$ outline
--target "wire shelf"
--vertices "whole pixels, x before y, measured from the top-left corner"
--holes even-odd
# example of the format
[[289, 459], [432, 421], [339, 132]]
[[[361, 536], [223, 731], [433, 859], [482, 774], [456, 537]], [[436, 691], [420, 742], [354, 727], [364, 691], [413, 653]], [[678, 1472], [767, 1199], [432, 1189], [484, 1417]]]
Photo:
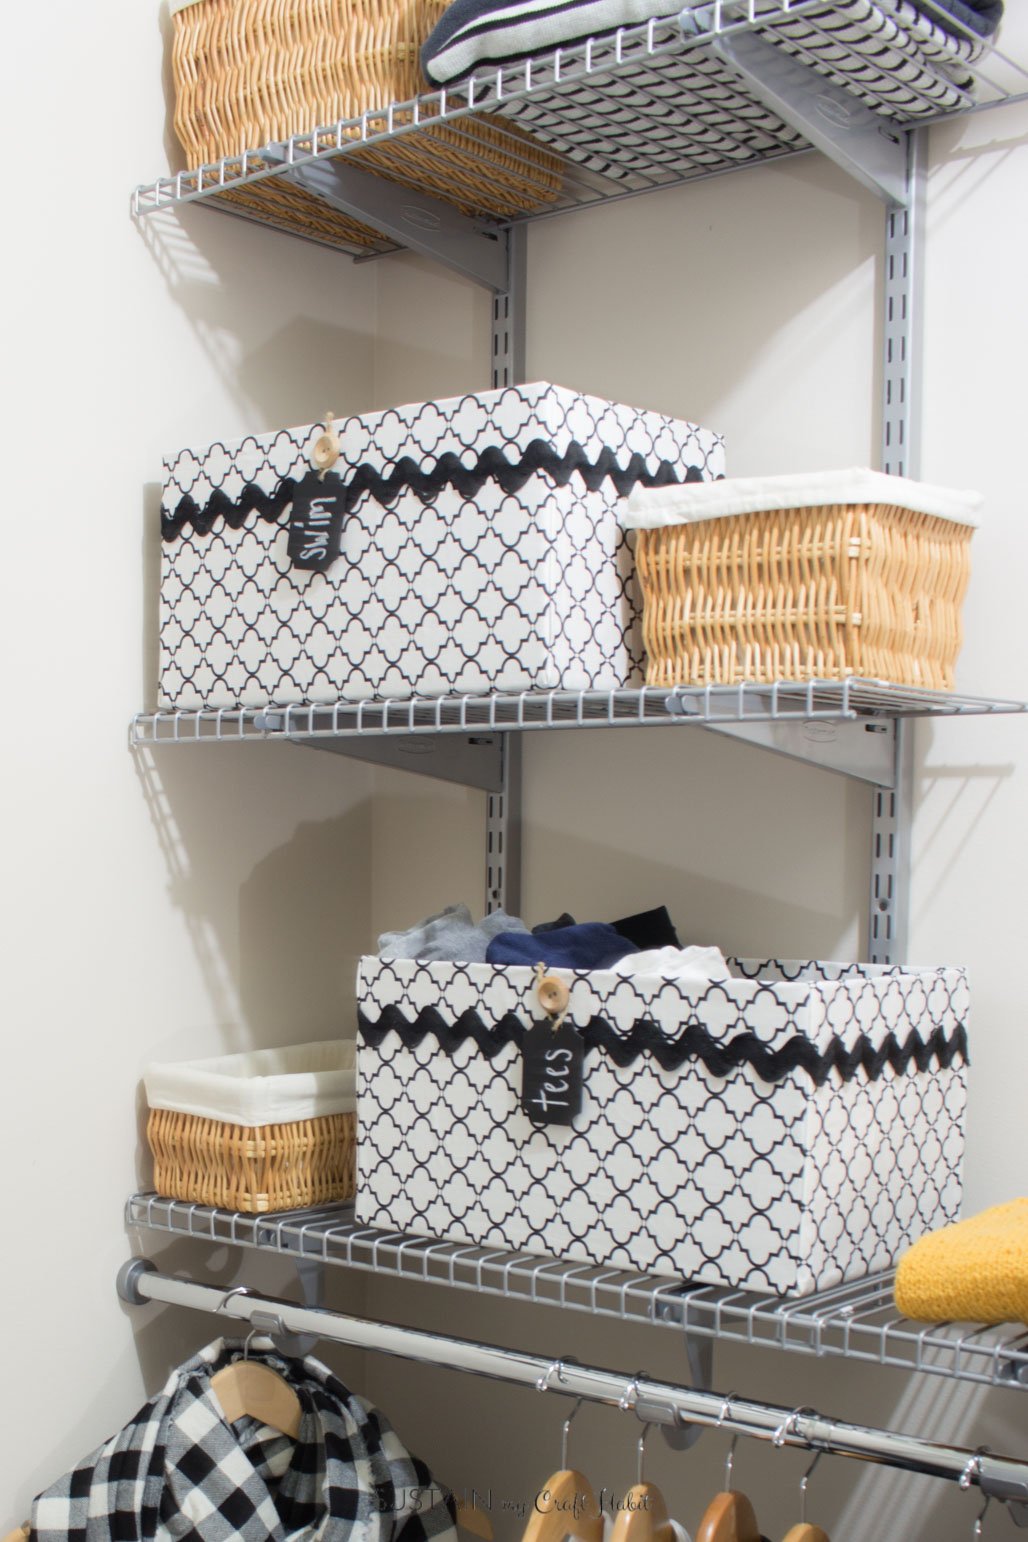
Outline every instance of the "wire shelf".
[[350, 1204], [266, 1216], [252, 1216], [144, 1194], [133, 1196], [126, 1209], [128, 1225], [224, 1244], [251, 1247], [332, 1265], [684, 1331], [701, 1338], [769, 1347], [819, 1357], [841, 1357], [992, 1386], [1028, 1387], [1028, 1329], [1019, 1325], [918, 1324], [899, 1316], [894, 1308], [891, 1271], [797, 1300], [688, 1285], [672, 1279], [618, 1271], [373, 1229], [356, 1224]]
[[[397, 249], [397, 243], [368, 228], [358, 240], [300, 229], [254, 199], [248, 208], [245, 190], [268, 178], [282, 178], [283, 165], [293, 169], [319, 159], [357, 155], [413, 134], [424, 134], [444, 123], [461, 153], [479, 162], [486, 183], [525, 157], [524, 129], [563, 160], [563, 182], [553, 201], [503, 221], [482, 207], [475, 217], [495, 225], [525, 221], [726, 172], [810, 149], [802, 135], [755, 101], [737, 75], [719, 61], [711, 46], [754, 30], [769, 38], [802, 18], [806, 30], [831, 46], [843, 72], [858, 72], [865, 104], [898, 120], [887, 79], [877, 84], [862, 55], [850, 51], [843, 32], [831, 26], [831, 0], [714, 0], [711, 4], [688, 7], [681, 20], [673, 13], [497, 68], [480, 68], [468, 81], [327, 125], [313, 126], [276, 146], [256, 147], [136, 188], [131, 205], [137, 217], [199, 201], [363, 257]], [[899, 122], [923, 122], [1028, 96], [1028, 70], [995, 48], [966, 70], [969, 86], [959, 85], [927, 56], [922, 61], [922, 84], [910, 87], [910, 115]], [[496, 137], [491, 148], [461, 127], [465, 119], [487, 112]], [[404, 172], [403, 185], [429, 195], [440, 190]], [[813, 62], [799, 46], [788, 50], [804, 64]], [[454, 201], [466, 207], [469, 195], [464, 187]]]
[[384, 737], [409, 734], [461, 734], [557, 728], [599, 728], [696, 724], [712, 726], [742, 723], [842, 721], [870, 718], [989, 715], [1025, 712], [1028, 704], [895, 686], [883, 682], [853, 678], [842, 681], [789, 682], [604, 691], [554, 691], [366, 701], [267, 708], [176, 710], [137, 715], [130, 725], [133, 745]]

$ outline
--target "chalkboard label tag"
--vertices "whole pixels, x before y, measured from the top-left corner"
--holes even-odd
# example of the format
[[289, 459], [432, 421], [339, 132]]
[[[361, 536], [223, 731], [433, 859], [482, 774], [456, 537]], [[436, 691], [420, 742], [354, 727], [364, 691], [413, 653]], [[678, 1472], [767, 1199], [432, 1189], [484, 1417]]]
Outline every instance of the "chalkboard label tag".
[[288, 543], [288, 556], [293, 568], [324, 572], [339, 555], [344, 508], [345, 484], [341, 477], [332, 473], [309, 472], [295, 489], [291, 508]]
[[543, 1022], [531, 1026], [523, 1041], [522, 1109], [535, 1125], [570, 1125], [581, 1110], [582, 1098], [584, 1048], [582, 1039], [570, 1023], [563, 1022], [555, 1032], [551, 1023]]

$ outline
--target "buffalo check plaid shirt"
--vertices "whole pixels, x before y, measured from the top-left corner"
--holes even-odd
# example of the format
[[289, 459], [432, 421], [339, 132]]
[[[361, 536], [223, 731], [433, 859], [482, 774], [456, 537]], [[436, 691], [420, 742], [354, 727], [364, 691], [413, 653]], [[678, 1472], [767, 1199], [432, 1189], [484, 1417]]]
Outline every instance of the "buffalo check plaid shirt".
[[35, 1500], [32, 1515], [32, 1542], [310, 1542], [456, 1542], [452, 1498], [434, 1482], [424, 1465], [408, 1454], [385, 1417], [349, 1392], [322, 1364], [310, 1358], [293, 1362], [270, 1352], [251, 1352], [290, 1382], [300, 1401], [303, 1418], [296, 1441], [249, 1417], [229, 1425], [210, 1386], [212, 1375], [242, 1354], [241, 1345], [218, 1340], [173, 1373], [165, 1386], [123, 1429]]

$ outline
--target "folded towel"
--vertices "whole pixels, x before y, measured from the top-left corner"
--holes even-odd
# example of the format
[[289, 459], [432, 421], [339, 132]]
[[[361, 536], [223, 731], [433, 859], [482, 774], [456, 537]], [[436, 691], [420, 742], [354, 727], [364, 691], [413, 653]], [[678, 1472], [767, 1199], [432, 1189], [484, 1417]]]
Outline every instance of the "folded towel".
[[1003, 0], [916, 0], [917, 8], [953, 35], [962, 36], [964, 28], [983, 38], [991, 37], [998, 29], [1003, 15], [1004, 5]]
[[905, 1316], [924, 1321], [961, 1321], [994, 1324], [1018, 1321], [1028, 1323], [1028, 1198], [1019, 1198], [922, 1237], [901, 1259], [896, 1272], [895, 1293], [897, 1307]]
[[652, 16], [673, 14], [678, 8], [672, 4], [661, 4], [659, 0], [556, 0], [461, 0], [452, 0], [421, 49], [421, 66], [429, 81], [443, 85], [471, 72], [477, 64], [502, 64], [524, 56], [551, 50], [565, 43], [649, 20]]
[[[452, 0], [422, 47], [420, 58], [424, 74], [433, 84], [444, 85], [470, 74], [478, 65], [501, 65], [584, 39], [661, 18], [672, 19], [681, 8], [664, 0]], [[1003, 10], [1002, 0], [907, 0], [894, 23], [891, 11], [857, 5], [828, 13], [828, 38], [813, 37], [814, 45], [828, 55], [841, 53], [831, 31], [849, 17], [855, 28], [846, 40], [856, 55], [866, 51], [872, 62], [881, 51], [883, 29], [904, 48], [912, 46], [916, 55], [919, 32], [931, 39], [931, 22], [940, 29], [939, 43], [957, 50], [968, 37], [989, 38], [998, 28]], [[778, 42], [776, 29], [769, 27], [767, 36]], [[813, 18], [816, 27], [820, 11]]]
[[533, 966], [541, 961], [548, 968], [567, 968], [577, 970], [599, 970], [608, 968], [617, 960], [637, 951], [634, 944], [618, 933], [613, 926], [601, 923], [584, 923], [565, 928], [552, 930], [539, 936], [511, 931], [504, 932], [489, 943], [486, 958], [489, 963]]

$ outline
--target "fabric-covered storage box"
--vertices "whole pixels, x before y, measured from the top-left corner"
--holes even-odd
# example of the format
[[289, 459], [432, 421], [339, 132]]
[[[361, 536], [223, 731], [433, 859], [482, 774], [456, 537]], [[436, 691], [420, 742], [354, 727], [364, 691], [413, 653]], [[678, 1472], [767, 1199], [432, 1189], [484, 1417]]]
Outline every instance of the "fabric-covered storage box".
[[916, 1237], [957, 1217], [961, 1196], [968, 990], [962, 969], [733, 960], [733, 980], [699, 991], [663, 979], [552, 971], [570, 983], [569, 1020], [585, 1044], [583, 1103], [570, 1127], [536, 1126], [520, 1108], [525, 1028], [541, 1019], [532, 969], [364, 958], [359, 974], [357, 1219], [372, 1226], [741, 1288], [802, 1295], [888, 1266]]
[[354, 1044], [330, 1041], [246, 1052], [191, 1062], [150, 1064], [144, 1078], [149, 1113], [147, 1134], [154, 1161], [154, 1187], [162, 1196], [257, 1214], [349, 1199], [354, 1192], [356, 1131]]
[[716, 487], [644, 490], [632, 493], [621, 517], [637, 534], [636, 556], [643, 601], [648, 686], [864, 677], [935, 690], [951, 690], [962, 637], [961, 609], [970, 575], [970, 543], [982, 497], [858, 468], [853, 470], [722, 480]]
[[[321, 424], [181, 452], [166, 461], [160, 609], [160, 706], [168, 708], [228, 708], [536, 688], [608, 689], [642, 683], [642, 646], [630, 548], [615, 513], [619, 497], [638, 483], [656, 485], [723, 475], [722, 438], [695, 425], [544, 384], [534, 384], [354, 416], [337, 425], [340, 457], [322, 482], [310, 462]], [[332, 522], [321, 558], [308, 558], [311, 508]], [[296, 564], [320, 559], [325, 570]]]

